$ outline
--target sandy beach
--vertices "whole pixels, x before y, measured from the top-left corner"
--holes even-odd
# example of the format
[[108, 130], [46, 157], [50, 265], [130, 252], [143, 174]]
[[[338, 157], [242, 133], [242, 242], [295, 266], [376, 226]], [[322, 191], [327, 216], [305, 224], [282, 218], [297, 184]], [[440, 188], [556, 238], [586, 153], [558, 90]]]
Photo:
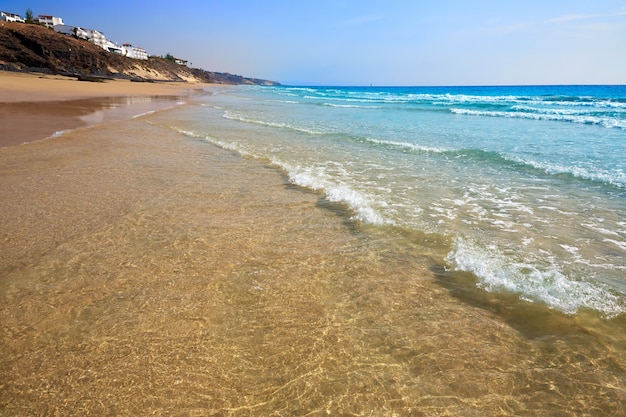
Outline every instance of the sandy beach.
[[[141, 415], [164, 414], [189, 415], [266, 415], [285, 407], [295, 412], [322, 407], [329, 392], [346, 397], [331, 409], [362, 408], [364, 401], [374, 408], [396, 399], [388, 393], [362, 391], [362, 383], [376, 377], [373, 369], [358, 377], [351, 367], [374, 352], [370, 348], [355, 356], [350, 350], [364, 348], [355, 319], [371, 322], [368, 327], [385, 327], [368, 313], [341, 311], [345, 295], [380, 305], [383, 301], [369, 292], [394, 291], [386, 280], [377, 284], [350, 278], [368, 270], [397, 277], [425, 269], [422, 259], [394, 266], [370, 252], [359, 252], [360, 234], [346, 225], [341, 209], [317, 207], [320, 196], [289, 185], [285, 177], [276, 170], [160, 127], [160, 118], [152, 116], [102, 123], [45, 140], [0, 148], [0, 318], [2, 333], [0, 339], [0, 411], [9, 415]], [[418, 279], [406, 296], [419, 293], [422, 283]], [[301, 391], [311, 384], [316, 387], [301, 399]], [[356, 380], [356, 385], [344, 387], [347, 380]]]
[[103, 121], [123, 119], [145, 112], [162, 109], [174, 105], [177, 100], [201, 90], [203, 84], [181, 83], [146, 83], [123, 80], [109, 80], [102, 82], [79, 81], [76, 79], [62, 76], [16, 73], [0, 71], [0, 123], [3, 127], [3, 132], [0, 138], [0, 147], [13, 145], [43, 139], [62, 131], [92, 125]]
[[0, 71], [0, 102], [53, 101], [79, 99], [98, 97], [133, 96], [162, 96], [181, 95], [194, 89], [201, 88], [202, 84], [171, 82], [156, 82], [152, 83], [146, 82], [133, 82], [125, 80], [108, 80], [101, 82], [78, 81], [77, 79], [58, 75], [50, 75], [30, 73], [31, 74]]
[[[42, 140], [0, 148], [0, 400], [0, 415], [183, 415], [187, 416], [350, 415], [428, 415], [534, 416], [623, 415], [624, 386], [622, 361], [573, 318], [536, 306], [478, 291], [467, 294], [432, 258], [432, 240], [394, 229], [378, 229], [356, 223], [344, 205], [329, 202], [323, 195], [291, 184], [286, 175], [264, 160], [254, 160], [207, 142], [203, 137], [182, 133], [197, 116], [192, 106], [171, 106], [200, 86], [117, 83], [92, 84], [62, 79], [4, 74], [1, 96], [14, 100], [3, 108], [5, 120], [14, 120], [19, 109], [25, 121], [13, 130], [38, 139], [47, 132], [71, 129], [77, 117], [82, 127]], [[122, 97], [125, 111], [114, 116], [79, 118], [95, 114], [86, 102], [114, 103]], [[166, 110], [148, 114], [141, 98], [163, 96]], [[220, 111], [211, 118], [200, 112], [211, 134], [219, 138]]]

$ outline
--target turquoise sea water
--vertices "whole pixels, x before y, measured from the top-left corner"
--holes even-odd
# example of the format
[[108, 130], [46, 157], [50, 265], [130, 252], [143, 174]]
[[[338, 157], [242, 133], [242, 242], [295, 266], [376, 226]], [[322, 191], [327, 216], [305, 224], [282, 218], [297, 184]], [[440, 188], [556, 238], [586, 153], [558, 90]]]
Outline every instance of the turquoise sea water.
[[218, 88], [200, 100], [174, 128], [194, 138], [203, 139], [246, 156], [263, 160], [284, 171], [292, 183], [323, 193], [326, 199], [347, 206], [353, 220], [381, 229], [403, 230], [423, 234], [441, 242], [440, 261], [447, 270], [471, 272], [480, 290], [500, 294], [513, 294], [528, 303], [537, 303], [568, 314], [590, 309], [609, 319], [626, 313], [626, 86], [433, 87], [359, 88], [278, 86]]

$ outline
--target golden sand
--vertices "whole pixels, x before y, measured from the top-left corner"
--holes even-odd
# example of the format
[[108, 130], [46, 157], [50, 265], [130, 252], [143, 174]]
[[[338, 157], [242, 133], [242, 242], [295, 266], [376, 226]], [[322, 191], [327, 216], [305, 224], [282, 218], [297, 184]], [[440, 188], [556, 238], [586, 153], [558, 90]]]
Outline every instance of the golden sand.
[[63, 131], [91, 125], [102, 121], [128, 118], [140, 113], [172, 106], [175, 101], [201, 91], [208, 84], [178, 83], [145, 83], [122, 80], [109, 80], [102, 82], [87, 82], [61, 76], [16, 73], [0, 71], [0, 124], [2, 131], [0, 138], [0, 147], [20, 144], [46, 138]]
[[108, 80], [104, 82], [94, 82], [78, 81], [77, 79], [56, 75], [31, 74], [0, 71], [0, 102], [52, 101], [67, 100], [98, 97], [131, 96], [176, 95], [184, 95], [190, 90], [200, 88], [208, 84], [199, 84], [180, 82], [156, 82], [152, 83], [134, 82], [123, 80]]

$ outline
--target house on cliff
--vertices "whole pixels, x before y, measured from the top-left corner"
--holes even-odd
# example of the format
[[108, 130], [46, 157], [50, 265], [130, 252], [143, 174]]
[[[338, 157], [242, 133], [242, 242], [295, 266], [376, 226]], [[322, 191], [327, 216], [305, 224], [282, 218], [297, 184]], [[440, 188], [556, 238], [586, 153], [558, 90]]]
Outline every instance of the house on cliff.
[[54, 26], [59, 25], [63, 25], [63, 21], [62, 18], [49, 15], [40, 15], [32, 20], [35, 21], [33, 22], [42, 24], [49, 28], [54, 28]]
[[148, 55], [146, 51], [142, 48], [133, 46], [128, 43], [126, 43], [122, 45], [122, 54], [130, 58], [145, 60], [149, 59], [148, 58]]
[[24, 19], [20, 16], [19, 15], [7, 12], [0, 11], [0, 21], [16, 22], [25, 23], [25, 19]]
[[143, 49], [138, 47], [134, 47], [130, 44], [125, 44], [121, 46], [107, 39], [105, 35], [97, 30], [93, 29], [89, 29], [63, 24], [53, 26], [56, 32], [72, 36], [86, 40], [96, 45], [109, 52], [115, 53], [136, 59], [148, 60], [148, 53]]
[[82, 39], [87, 40], [104, 49], [108, 50], [108, 43], [111, 42], [107, 40], [104, 34], [96, 30], [83, 28], [70, 25], [59, 24], [54, 26], [54, 29], [56, 32], [76, 37]]

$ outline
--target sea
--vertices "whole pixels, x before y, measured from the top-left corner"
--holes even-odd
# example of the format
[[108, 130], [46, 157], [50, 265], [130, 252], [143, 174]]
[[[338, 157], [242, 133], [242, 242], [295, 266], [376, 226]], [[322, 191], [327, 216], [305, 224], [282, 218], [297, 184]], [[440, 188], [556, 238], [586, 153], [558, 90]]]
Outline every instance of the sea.
[[383, 230], [416, 234], [437, 243], [432, 255], [444, 270], [469, 273], [465, 284], [489, 293], [513, 295], [526, 303], [535, 303], [571, 316], [583, 311], [593, 311], [608, 321], [626, 313], [626, 86], [500, 86], [478, 87], [251, 87], [218, 88], [202, 99], [194, 111], [195, 124], [175, 127], [191, 137], [198, 138], [250, 158], [265, 161], [285, 173], [291, 183], [323, 194], [326, 200], [345, 206], [352, 221]]

